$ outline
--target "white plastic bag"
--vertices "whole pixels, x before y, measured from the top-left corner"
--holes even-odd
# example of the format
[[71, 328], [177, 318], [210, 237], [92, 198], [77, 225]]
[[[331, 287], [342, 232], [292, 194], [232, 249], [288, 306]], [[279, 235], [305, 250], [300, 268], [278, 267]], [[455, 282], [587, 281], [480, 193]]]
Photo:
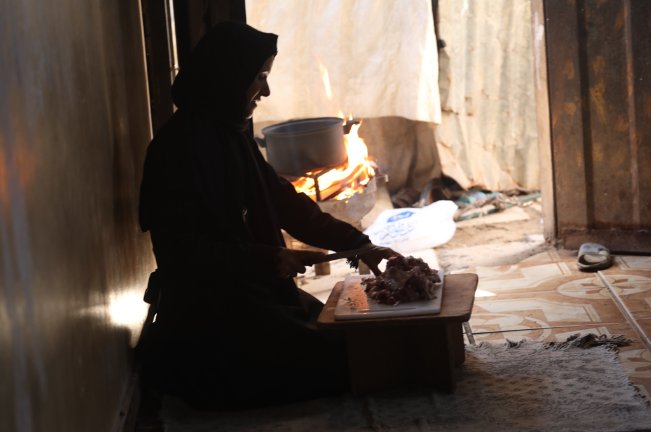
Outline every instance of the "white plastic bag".
[[396, 251], [404, 254], [415, 251], [436, 247], [449, 241], [455, 233], [456, 225], [453, 219], [454, 214], [458, 207], [451, 201], [438, 201], [423, 208], [407, 208], [386, 210], [381, 213], [372, 225], [365, 230], [365, 234], [369, 235], [372, 242], [376, 245], [390, 247]]

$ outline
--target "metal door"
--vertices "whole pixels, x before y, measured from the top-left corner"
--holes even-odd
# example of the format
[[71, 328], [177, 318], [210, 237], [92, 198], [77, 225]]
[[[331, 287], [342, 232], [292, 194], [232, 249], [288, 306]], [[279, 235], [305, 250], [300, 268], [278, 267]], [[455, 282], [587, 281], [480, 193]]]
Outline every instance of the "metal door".
[[651, 39], [648, 34], [651, 21], [651, 0], [546, 0], [544, 4], [548, 86], [551, 138], [551, 155], [556, 233], [564, 248], [576, 249], [584, 242], [591, 241], [601, 243], [618, 252], [651, 252]]

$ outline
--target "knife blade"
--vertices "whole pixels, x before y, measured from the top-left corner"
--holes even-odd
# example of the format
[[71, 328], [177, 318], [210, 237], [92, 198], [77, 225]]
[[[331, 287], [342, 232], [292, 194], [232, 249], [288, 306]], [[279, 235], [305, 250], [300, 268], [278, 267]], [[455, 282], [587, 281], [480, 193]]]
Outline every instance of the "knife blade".
[[323, 259], [317, 261], [313, 261], [308, 264], [307, 263], [304, 265], [310, 265], [322, 263], [344, 258], [348, 258], [353, 257], [357, 255], [361, 255], [376, 249], [376, 247], [369, 247], [365, 248], [357, 249], [354, 250], [344, 251], [326, 255]]

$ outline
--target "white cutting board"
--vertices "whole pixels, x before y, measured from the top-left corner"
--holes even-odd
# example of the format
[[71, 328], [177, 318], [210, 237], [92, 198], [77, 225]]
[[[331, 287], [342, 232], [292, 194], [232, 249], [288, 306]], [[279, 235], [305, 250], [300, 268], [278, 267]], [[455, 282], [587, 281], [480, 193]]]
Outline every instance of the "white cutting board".
[[438, 273], [442, 281], [436, 284], [435, 299], [414, 301], [405, 303], [401, 303], [397, 306], [378, 304], [375, 300], [369, 299], [364, 290], [365, 286], [361, 285], [362, 279], [372, 275], [358, 276], [350, 276], [345, 279], [343, 288], [337, 303], [334, 316], [335, 320], [354, 320], [406, 316], [431, 315], [440, 313], [441, 307], [443, 281], [444, 277], [443, 273], [440, 269]]

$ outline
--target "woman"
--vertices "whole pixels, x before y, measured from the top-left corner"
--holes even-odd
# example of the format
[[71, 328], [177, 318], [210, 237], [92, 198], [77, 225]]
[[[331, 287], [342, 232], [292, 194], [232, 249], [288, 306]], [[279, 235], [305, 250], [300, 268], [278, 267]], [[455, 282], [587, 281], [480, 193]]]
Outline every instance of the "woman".
[[[143, 231], [150, 231], [158, 268], [150, 283], [160, 290], [157, 318], [137, 349], [149, 382], [166, 393], [179, 396], [198, 409], [229, 410], [249, 408], [340, 394], [348, 389], [344, 347], [314, 326], [323, 304], [296, 287], [292, 277], [305, 271], [305, 264], [324, 256], [320, 253], [286, 249], [280, 228], [299, 240], [323, 249], [342, 251], [371, 245], [366, 235], [325, 213], [304, 194], [297, 194], [290, 182], [279, 177], [263, 158], [253, 140], [250, 120], [259, 99], [271, 95], [267, 81], [276, 53], [277, 35], [263, 33], [237, 21], [220, 23], [198, 43], [173, 84], [172, 95], [178, 110], [157, 134], [148, 149], [141, 192], [140, 221]], [[390, 249], [381, 248], [361, 257], [375, 272], [380, 261], [394, 254]]]

